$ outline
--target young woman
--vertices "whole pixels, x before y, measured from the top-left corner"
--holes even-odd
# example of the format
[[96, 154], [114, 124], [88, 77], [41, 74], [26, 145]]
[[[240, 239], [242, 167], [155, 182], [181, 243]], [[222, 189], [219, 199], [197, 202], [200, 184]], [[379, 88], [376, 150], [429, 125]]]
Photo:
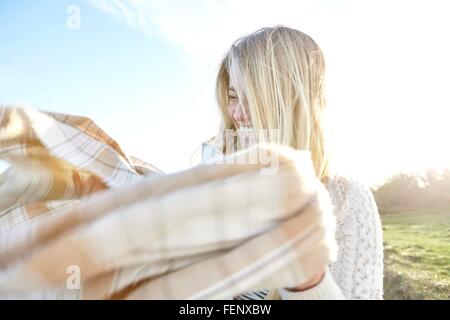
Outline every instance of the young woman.
[[[337, 226], [336, 231], [336, 238], [338, 245], [338, 259], [325, 270], [321, 270], [309, 281], [292, 288], [281, 288], [275, 292], [267, 290], [242, 294], [233, 298], [238, 299], [271, 299], [277, 297], [283, 299], [382, 299], [383, 291], [383, 247], [381, 225], [377, 208], [372, 194], [369, 189], [352, 179], [342, 177], [329, 172], [329, 151], [325, 137], [324, 114], [326, 110], [324, 91], [325, 62], [322, 51], [313, 39], [304, 33], [287, 27], [278, 26], [271, 28], [264, 28], [235, 41], [221, 62], [217, 76], [216, 89], [217, 101], [221, 112], [222, 124], [218, 135], [204, 146], [203, 161], [210, 161], [211, 157], [231, 152], [244, 146], [242, 142], [243, 132], [250, 133], [251, 141], [268, 141], [290, 146], [296, 149], [310, 150], [316, 174], [328, 190], [334, 205]], [[237, 139], [229, 139], [230, 133], [238, 131]], [[205, 150], [216, 150], [211, 153]]]

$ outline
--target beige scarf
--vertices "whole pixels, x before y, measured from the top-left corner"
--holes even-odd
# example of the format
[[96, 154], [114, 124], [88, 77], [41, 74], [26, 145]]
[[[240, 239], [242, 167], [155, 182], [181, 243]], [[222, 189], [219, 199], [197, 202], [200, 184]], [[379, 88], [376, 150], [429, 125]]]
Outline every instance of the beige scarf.
[[[118, 144], [88, 118], [70, 115], [51, 113], [26, 108], [0, 107], [0, 157], [11, 165], [0, 177], [0, 298], [123, 299], [226, 299], [243, 292], [294, 286], [304, 282], [335, 258], [336, 250], [331, 202], [326, 190], [315, 176], [309, 153], [273, 145], [257, 145], [227, 157], [226, 163], [196, 166], [192, 169], [168, 175], [161, 174], [155, 167], [124, 153]], [[253, 161], [263, 154], [271, 163]]]

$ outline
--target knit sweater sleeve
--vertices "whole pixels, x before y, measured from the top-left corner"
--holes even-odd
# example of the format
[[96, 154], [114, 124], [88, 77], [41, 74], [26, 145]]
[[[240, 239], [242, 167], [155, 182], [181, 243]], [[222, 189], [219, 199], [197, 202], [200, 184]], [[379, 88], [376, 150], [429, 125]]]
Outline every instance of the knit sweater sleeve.
[[338, 248], [337, 260], [326, 270], [325, 276], [320, 283], [311, 289], [299, 292], [290, 292], [283, 289], [279, 290], [281, 298], [290, 300], [301, 299], [382, 299], [383, 293], [383, 246], [381, 222], [376, 204], [372, 193], [368, 188], [354, 180], [341, 178], [329, 184], [330, 194], [333, 200], [337, 220], [336, 237]]

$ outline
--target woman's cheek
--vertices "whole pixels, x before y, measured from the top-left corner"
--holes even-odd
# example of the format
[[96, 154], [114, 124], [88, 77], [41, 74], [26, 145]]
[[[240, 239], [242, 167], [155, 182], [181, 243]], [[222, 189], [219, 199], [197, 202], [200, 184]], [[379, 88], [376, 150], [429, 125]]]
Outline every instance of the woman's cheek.
[[233, 119], [235, 111], [236, 110], [237, 104], [233, 102], [230, 102], [228, 106], [228, 111], [230, 118], [232, 118]]

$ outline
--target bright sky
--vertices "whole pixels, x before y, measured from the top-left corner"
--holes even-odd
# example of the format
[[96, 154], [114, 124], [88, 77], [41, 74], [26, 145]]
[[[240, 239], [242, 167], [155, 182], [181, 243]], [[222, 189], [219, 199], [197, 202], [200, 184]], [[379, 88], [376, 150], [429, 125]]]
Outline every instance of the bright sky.
[[[328, 68], [328, 98], [334, 146], [334, 167], [336, 171], [353, 176], [370, 185], [381, 183], [388, 176], [401, 170], [408, 171], [433, 167], [438, 169], [450, 165], [449, 137], [450, 99], [448, 88], [450, 71], [449, 12], [447, 1], [380, 0], [376, 1], [347, 0], [298, 1], [228, 0], [216, 1], [92, 0], [32, 1], [0, 1], [0, 103], [20, 103], [48, 110], [90, 116], [123, 146], [124, 150], [169, 172], [189, 167], [191, 157], [203, 141], [214, 135], [219, 123], [214, 97], [214, 78], [220, 59], [233, 40], [262, 27], [281, 24], [302, 30], [312, 36], [324, 50]], [[72, 24], [78, 10], [80, 19], [78, 28]]]

